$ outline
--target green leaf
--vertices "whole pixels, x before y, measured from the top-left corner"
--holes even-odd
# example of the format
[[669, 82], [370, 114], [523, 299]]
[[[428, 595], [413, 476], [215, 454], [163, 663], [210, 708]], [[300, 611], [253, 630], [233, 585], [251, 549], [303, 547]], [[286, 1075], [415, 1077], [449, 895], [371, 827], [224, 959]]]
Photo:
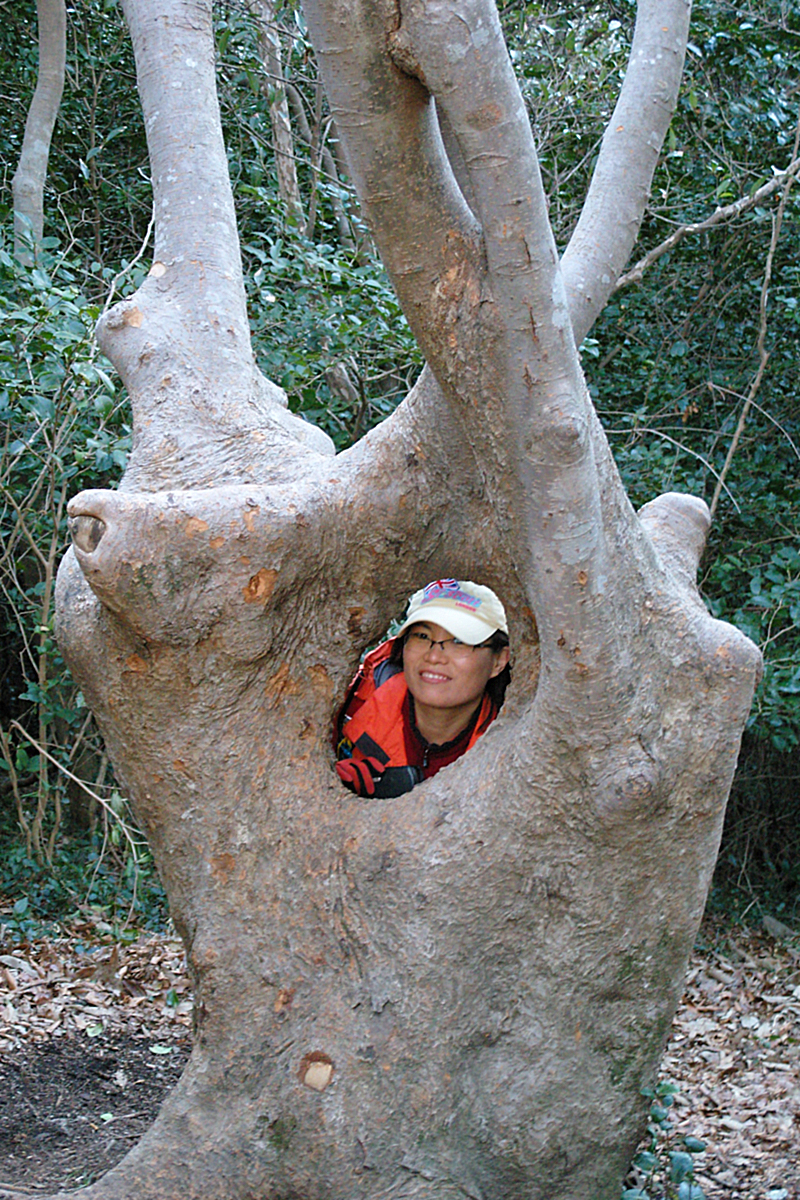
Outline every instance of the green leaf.
[[673, 1183], [680, 1183], [685, 1179], [692, 1177], [694, 1168], [694, 1161], [691, 1154], [681, 1151], [674, 1151], [669, 1154], [670, 1162], [670, 1178]]
[[678, 1200], [706, 1200], [705, 1194], [701, 1187], [687, 1181], [680, 1182], [678, 1190]]

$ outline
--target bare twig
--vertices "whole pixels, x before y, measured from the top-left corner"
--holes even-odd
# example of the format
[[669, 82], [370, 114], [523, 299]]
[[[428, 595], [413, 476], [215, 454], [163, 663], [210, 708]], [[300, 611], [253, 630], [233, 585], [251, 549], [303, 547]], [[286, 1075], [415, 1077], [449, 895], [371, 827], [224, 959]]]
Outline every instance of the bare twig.
[[788, 189], [800, 170], [800, 160], [797, 156], [797, 142], [795, 142], [792, 161], [786, 169], [775, 174], [773, 178], [750, 196], [745, 196], [730, 204], [716, 209], [710, 216], [701, 222], [679, 226], [667, 239], [651, 250], [628, 271], [619, 277], [613, 292], [641, 281], [646, 271], [665, 254], [676, 247], [685, 238], [729, 222], [762, 203], [781, 187]]
[[71, 780], [99, 805], [109, 815], [110, 819], [118, 823], [135, 858], [139, 846], [146, 844], [143, 839], [137, 839], [132, 829], [118, 812], [113, 808], [112, 804], [61, 763], [15, 720], [10, 723], [9, 728], [14, 728], [36, 749], [38, 753], [46, 758], [64, 775]]
[[785, 173], [781, 198], [773, 220], [773, 225], [760, 296], [759, 312], [760, 318], [757, 345], [759, 363], [740, 414], [738, 422], [712, 497], [710, 513], [713, 520], [723, 486], [735, 454], [756, 395], [760, 387], [769, 357], [766, 347], [767, 321], [767, 304], [773, 264], [789, 194], [800, 164], [797, 156], [800, 145], [800, 121], [798, 121], [793, 148], [793, 165], [797, 167], [793, 173]]
[[17, 810], [18, 820], [26, 841], [26, 854], [30, 856], [32, 845], [32, 838], [30, 826], [25, 816], [16, 769], [15, 759], [12, 755], [10, 741], [5, 730], [0, 725], [0, 748], [6, 763]]
[[154, 228], [156, 215], [153, 208], [146, 233], [138, 251], [131, 261], [120, 271], [114, 276], [111, 282], [108, 293], [100, 318], [102, 320], [106, 315], [113, 302], [118, 283], [136, 264], [143, 256], [151, 237]]

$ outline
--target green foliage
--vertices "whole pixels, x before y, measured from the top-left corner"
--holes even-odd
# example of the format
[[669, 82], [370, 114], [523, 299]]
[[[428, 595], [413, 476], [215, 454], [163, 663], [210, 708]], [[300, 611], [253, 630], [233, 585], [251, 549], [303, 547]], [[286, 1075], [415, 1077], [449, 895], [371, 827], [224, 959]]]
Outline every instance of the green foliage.
[[547, 1], [530, 3], [510, 3], [500, 8], [511, 57], [530, 115], [546, 190], [550, 201], [550, 218], [558, 243], [564, 245], [578, 218], [598, 152], [600, 139], [612, 112], [624, 74], [633, 24], [634, 6], [626, 3], [592, 3], [567, 7]]
[[[617, 292], [596, 325], [584, 365], [631, 499], [637, 506], [665, 490], [687, 490], [711, 499], [758, 365], [759, 303], [777, 197], [769, 208], [755, 207], [733, 222], [686, 240], [648, 272], [639, 288]], [[789, 752], [800, 736], [800, 553], [800, 399], [797, 392], [795, 351], [800, 260], [800, 185], [790, 195], [774, 265], [766, 325], [767, 368], [725, 482], [705, 558], [700, 586], [713, 613], [745, 630], [765, 653], [765, 673], [750, 719], [750, 729], [782, 752]], [[680, 101], [653, 189], [653, 202], [642, 231], [643, 248], [655, 246], [679, 224], [708, 217], [715, 206], [748, 195], [790, 161], [797, 117], [791, 81], [800, 69], [800, 9], [765, 0], [743, 12], [721, 0], [702, 0], [693, 7], [692, 39]]]
[[0, 421], [5, 432], [0, 449], [0, 639], [3, 649], [2, 702], [0, 706], [0, 789], [14, 803], [28, 853], [51, 859], [61, 813], [79, 802], [57, 764], [69, 770], [99, 762], [100, 751], [94, 740], [90, 723], [53, 638], [53, 594], [56, 567], [69, 541], [65, 508], [68, 497], [84, 487], [108, 486], [125, 461], [130, 442], [126, 403], [112, 370], [93, 345], [92, 330], [99, 311], [82, 296], [73, 265], [55, 258], [46, 238], [36, 269], [15, 266], [8, 248], [0, 240]]
[[[244, 246], [245, 258], [253, 269], [247, 274], [252, 316], [251, 323], [257, 360], [264, 373], [288, 392], [291, 407], [325, 429], [341, 449], [390, 413], [410, 389], [421, 367], [421, 358], [390, 284], [375, 261], [360, 264], [338, 244], [327, 242], [310, 243], [298, 233], [289, 232], [282, 238], [264, 232]], [[349, 395], [330, 386], [330, 367], [344, 362], [354, 390]]]
[[653, 1088], [643, 1089], [643, 1095], [651, 1101], [645, 1146], [635, 1156], [630, 1174], [635, 1182], [633, 1187], [623, 1187], [620, 1200], [706, 1200], [705, 1193], [694, 1181], [695, 1157], [706, 1149], [705, 1143], [692, 1135], [681, 1136], [675, 1133], [671, 1113], [678, 1090], [675, 1084], [662, 1080]]
[[[268, 88], [252, 16], [243, 7], [228, 3], [217, 8], [216, 22], [221, 106], [240, 231], [254, 347], [261, 370], [288, 393], [290, 407], [324, 428], [341, 450], [389, 414], [412, 387], [422, 360], [385, 272], [364, 237], [354, 197], [346, 181], [328, 175], [321, 166], [322, 146], [335, 146], [301, 12], [287, 5], [279, 16], [284, 68], [312, 135], [309, 142], [299, 128], [294, 129], [295, 162], [306, 219], [287, 209], [278, 195], [268, 102], [276, 90]], [[336, 210], [346, 219], [348, 237], [342, 241]], [[346, 373], [345, 386], [341, 387], [342, 366]]]
[[7, 847], [0, 861], [0, 893], [3, 897], [0, 920], [3, 927], [18, 937], [36, 937], [49, 928], [67, 923], [90, 911], [95, 919], [102, 918], [120, 938], [126, 928], [165, 929], [168, 917], [165, 898], [148, 851], [142, 846], [136, 857], [110, 853], [102, 831], [59, 840], [50, 863], [43, 864], [28, 856], [24, 846], [13, 840], [12, 830], [8, 830]]
[[[133, 256], [150, 218], [151, 205], [148, 162], [142, 117], [137, 95], [132, 50], [120, 7], [116, 0], [93, 0], [89, 3], [68, 5], [67, 52], [67, 77], [50, 155], [45, 202], [45, 233], [72, 248], [71, 257], [81, 258], [87, 271], [92, 260], [108, 266]], [[23, 0], [18, 5], [3, 5], [0, 27], [0, 50], [4, 71], [4, 117], [0, 139], [2, 161], [16, 165], [21, 145], [28, 105], [35, 86], [38, 66], [38, 38], [35, 0]], [[0, 204], [0, 217], [5, 225], [9, 211]]]
[[800, 782], [800, 746], [787, 753], [779, 750], [755, 728], [745, 738], [727, 809], [721, 851], [716, 867], [709, 899], [709, 911], [720, 913], [726, 919], [751, 923], [767, 914], [794, 928], [800, 920], [800, 824], [797, 819], [797, 799]]

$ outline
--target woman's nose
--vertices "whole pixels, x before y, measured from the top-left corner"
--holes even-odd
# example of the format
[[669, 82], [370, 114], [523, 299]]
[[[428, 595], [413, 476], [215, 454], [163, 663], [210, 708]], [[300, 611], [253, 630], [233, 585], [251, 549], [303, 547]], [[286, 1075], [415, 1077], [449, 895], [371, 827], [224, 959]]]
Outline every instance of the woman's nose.
[[431, 640], [426, 652], [426, 656], [430, 658], [434, 658], [436, 662], [446, 657], [444, 642]]

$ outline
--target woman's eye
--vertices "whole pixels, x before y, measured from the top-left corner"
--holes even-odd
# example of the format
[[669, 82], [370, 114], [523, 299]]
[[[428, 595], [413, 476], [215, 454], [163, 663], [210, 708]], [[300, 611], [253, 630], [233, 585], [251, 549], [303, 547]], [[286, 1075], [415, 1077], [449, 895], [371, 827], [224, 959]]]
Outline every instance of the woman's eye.
[[466, 644], [458, 638], [454, 638], [450, 640], [452, 640], [452, 644], [455, 646], [462, 646]]

